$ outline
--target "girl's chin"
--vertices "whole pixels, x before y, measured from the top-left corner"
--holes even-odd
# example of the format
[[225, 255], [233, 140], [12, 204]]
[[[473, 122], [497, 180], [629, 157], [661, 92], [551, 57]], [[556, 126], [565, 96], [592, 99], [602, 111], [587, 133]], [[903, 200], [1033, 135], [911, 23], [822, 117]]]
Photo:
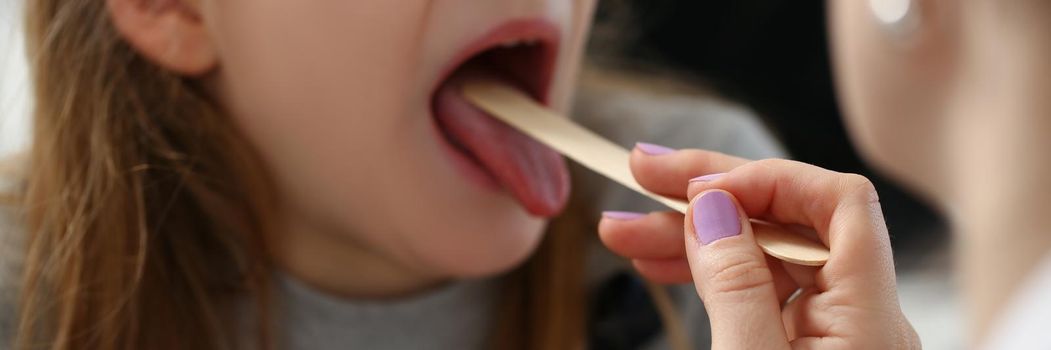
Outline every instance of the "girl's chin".
[[534, 233], [519, 233], [515, 239], [508, 239], [500, 244], [492, 240], [486, 241], [476, 239], [463, 246], [439, 252], [429, 251], [431, 256], [426, 260], [430, 261], [431, 266], [440, 267], [444, 271], [444, 275], [459, 279], [466, 279], [491, 277], [507, 273], [524, 264], [536, 251], [543, 236], [542, 226], [538, 226]]

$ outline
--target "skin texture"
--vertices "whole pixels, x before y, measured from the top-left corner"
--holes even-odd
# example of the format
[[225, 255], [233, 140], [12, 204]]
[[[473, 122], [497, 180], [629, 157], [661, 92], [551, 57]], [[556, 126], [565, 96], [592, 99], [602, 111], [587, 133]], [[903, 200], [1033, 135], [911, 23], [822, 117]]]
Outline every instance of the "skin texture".
[[165, 1], [109, 0], [108, 6], [120, 32], [134, 47], [166, 68], [205, 80], [259, 152], [277, 185], [279, 226], [270, 241], [278, 267], [320, 289], [350, 297], [391, 297], [412, 293], [452, 278], [487, 276], [507, 271], [525, 260], [539, 243], [546, 220], [531, 216], [507, 193], [479, 186], [457, 169], [444, 149], [430, 113], [431, 94], [447, 65], [461, 50], [491, 27], [511, 19], [540, 18], [559, 25], [562, 39], [550, 97], [556, 109], [564, 109], [570, 96], [594, 4], [590, 1], [311, 1], [233, 0]]
[[1044, 151], [1051, 147], [1046, 131], [1051, 129], [1051, 104], [1045, 95], [1051, 86], [1051, 43], [1048, 39], [1051, 5], [1044, 1], [968, 1], [918, 0], [919, 27], [896, 37], [873, 21], [865, 1], [830, 1], [830, 28], [839, 88], [851, 133], [868, 159], [938, 205], [948, 216], [957, 234], [957, 253], [966, 301], [962, 303], [970, 308], [973, 341], [980, 341], [1001, 307], [1032, 266], [1051, 249], [1047, 218], [1051, 208], [1040, 194], [1051, 192], [1051, 166]]

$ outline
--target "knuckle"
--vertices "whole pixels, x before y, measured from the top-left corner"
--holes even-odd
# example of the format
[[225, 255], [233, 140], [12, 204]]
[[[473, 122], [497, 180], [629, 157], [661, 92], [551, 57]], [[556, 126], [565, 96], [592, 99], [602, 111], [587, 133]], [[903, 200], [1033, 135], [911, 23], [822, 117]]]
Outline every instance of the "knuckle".
[[752, 168], [749, 170], [769, 175], [772, 175], [776, 178], [782, 178], [795, 174], [798, 169], [811, 168], [815, 167], [812, 165], [792, 160], [780, 158], [766, 158], [764, 159], [757, 160], [747, 164]]
[[751, 163], [751, 165], [758, 168], [762, 170], [769, 170], [784, 166], [790, 163], [791, 161], [783, 159], [777, 158], [766, 158], [758, 160]]
[[878, 202], [879, 199], [877, 191], [874, 185], [867, 177], [857, 174], [850, 173], [848, 174], [843, 174], [842, 185], [845, 190], [845, 193], [862, 198], [866, 202]]
[[713, 152], [702, 150], [695, 150], [691, 149], [689, 150], [685, 150], [681, 153], [684, 158], [688, 160], [690, 165], [695, 167], [708, 169], [714, 163], [715, 159], [715, 153]]
[[878, 193], [872, 182], [864, 176], [853, 174], [843, 174], [840, 184], [841, 191], [839, 201], [834, 212], [851, 212], [855, 215], [835, 216], [829, 224], [832, 227], [858, 227], [857, 223], [868, 222], [871, 226], [864, 230], [854, 230], [844, 231], [854, 234], [862, 232], [868, 232], [878, 236], [888, 236], [885, 225], [883, 214]]
[[752, 254], [742, 253], [721, 256], [715, 259], [716, 263], [710, 271], [708, 281], [710, 293], [714, 295], [727, 296], [743, 296], [757, 290], [771, 286], [773, 282], [772, 276], [763, 259], [757, 258]]

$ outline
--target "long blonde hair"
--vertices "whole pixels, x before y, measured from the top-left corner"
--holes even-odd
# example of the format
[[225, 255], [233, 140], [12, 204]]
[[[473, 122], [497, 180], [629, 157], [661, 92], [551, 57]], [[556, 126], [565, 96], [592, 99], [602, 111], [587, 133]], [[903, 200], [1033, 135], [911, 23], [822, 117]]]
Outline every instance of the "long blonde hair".
[[[27, 0], [27, 42], [35, 100], [34, 127], [27, 182], [23, 199], [27, 238], [16, 341], [19, 349], [223, 349], [236, 348], [238, 313], [246, 300], [257, 311], [253, 329], [260, 348], [271, 348], [275, 341], [270, 326], [270, 263], [263, 239], [273, 188], [252, 148], [224, 112], [197, 82], [156, 67], [130, 48], [113, 28], [103, 0]], [[593, 223], [572, 219], [572, 214], [553, 223], [557, 233], [547, 234], [536, 256], [506, 278], [507, 291], [493, 339], [496, 347], [526, 349], [562, 349], [584, 347], [583, 245]]]

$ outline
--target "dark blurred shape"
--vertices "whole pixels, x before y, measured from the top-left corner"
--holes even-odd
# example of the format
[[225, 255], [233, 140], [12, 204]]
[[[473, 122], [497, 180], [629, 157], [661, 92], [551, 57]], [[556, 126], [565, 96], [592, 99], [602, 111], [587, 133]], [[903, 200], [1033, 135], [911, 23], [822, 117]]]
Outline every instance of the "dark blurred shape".
[[828, 47], [824, 1], [752, 0], [719, 1], [715, 0], [610, 0], [600, 4], [597, 14], [596, 39], [591, 48], [604, 56], [611, 55], [647, 66], [659, 65], [691, 76], [728, 98], [741, 102], [756, 111], [771, 127], [795, 159], [838, 171], [860, 173], [872, 179], [878, 188], [899, 265], [908, 265], [936, 245], [945, 244], [947, 231], [941, 217], [929, 207], [874, 172], [860, 160], [845, 132], [834, 93]]
[[661, 320], [652, 299], [639, 278], [629, 273], [619, 273], [603, 282], [591, 300], [588, 335], [588, 348], [615, 350], [639, 349], [659, 335], [662, 328]]

